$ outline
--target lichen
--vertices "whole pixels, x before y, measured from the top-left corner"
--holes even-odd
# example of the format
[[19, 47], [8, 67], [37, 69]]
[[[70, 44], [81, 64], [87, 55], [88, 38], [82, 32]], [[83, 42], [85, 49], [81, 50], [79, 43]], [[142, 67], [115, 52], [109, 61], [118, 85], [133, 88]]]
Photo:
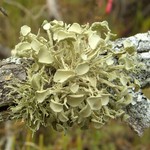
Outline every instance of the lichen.
[[25, 25], [26, 26], [21, 27], [21, 32], [20, 43], [17, 44], [12, 52], [12, 55], [21, 58], [33, 60], [32, 64], [27, 67], [27, 78], [26, 82], [20, 83], [14, 87], [12, 87], [12, 91], [21, 95], [17, 100], [14, 96], [14, 102], [16, 105], [11, 108], [14, 118], [22, 118], [33, 131], [37, 131], [42, 124], [46, 126], [51, 125], [58, 131], [66, 130], [73, 125], [77, 125], [82, 128], [91, 126], [99, 129], [111, 119], [122, 117], [125, 113], [123, 109], [132, 102], [132, 96], [129, 91], [134, 89], [138, 90], [139, 86], [139, 82], [131, 76], [128, 75], [130, 74], [138, 72], [137, 54], [133, 45], [128, 41], [124, 42], [124, 48], [120, 49], [120, 51], [114, 51], [112, 48], [112, 44], [111, 37], [114, 36], [111, 32], [106, 21], [100, 22], [96, 22], [91, 25], [88, 24], [84, 25], [80, 25], [76, 23], [71, 24], [67, 24], [61, 21], [54, 20], [50, 22], [44, 21], [42, 27], [47, 34], [47, 37], [42, 36], [40, 29], [37, 35], [31, 33], [31, 28]]

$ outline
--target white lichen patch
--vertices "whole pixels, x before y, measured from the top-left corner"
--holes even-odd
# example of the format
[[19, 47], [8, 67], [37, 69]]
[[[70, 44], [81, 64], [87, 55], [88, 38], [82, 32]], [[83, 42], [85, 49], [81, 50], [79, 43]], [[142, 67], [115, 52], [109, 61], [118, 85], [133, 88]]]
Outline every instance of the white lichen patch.
[[133, 72], [136, 73], [138, 67], [136, 51], [133, 45], [128, 41], [124, 41], [124, 47], [119, 50], [121, 51], [114, 51], [112, 48], [112, 43], [110, 39], [112, 35], [106, 21], [93, 23], [91, 26], [89, 24], [85, 25], [81, 25], [74, 23], [71, 25], [66, 24], [61, 21], [55, 21], [48, 22], [44, 21], [42, 28], [47, 32], [47, 39], [41, 36], [40, 32], [36, 35], [32, 33], [29, 27], [25, 26], [21, 27], [21, 41], [15, 47], [13, 54], [17, 57], [33, 60], [33, 64], [29, 66], [27, 73], [28, 78], [26, 82], [18, 84], [17, 86], [13, 87], [15, 94], [16, 92], [22, 97], [18, 99], [14, 98], [15, 106], [11, 108], [15, 118], [22, 117], [34, 131], [38, 130], [41, 125], [53, 125], [54, 128], [59, 131], [66, 130], [67, 128], [76, 124], [83, 128], [91, 124], [96, 128], [100, 128], [110, 119], [120, 117], [124, 114], [123, 108], [132, 102], [132, 96], [128, 91], [137, 87], [138, 82], [128, 75]]

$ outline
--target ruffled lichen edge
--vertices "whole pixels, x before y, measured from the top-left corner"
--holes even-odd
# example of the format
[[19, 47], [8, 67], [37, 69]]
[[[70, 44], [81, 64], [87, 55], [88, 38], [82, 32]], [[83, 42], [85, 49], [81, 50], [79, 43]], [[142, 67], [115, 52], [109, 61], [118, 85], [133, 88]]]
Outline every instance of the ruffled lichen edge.
[[[140, 72], [140, 65], [137, 59], [137, 53], [133, 45], [128, 41], [124, 41], [123, 46], [119, 51], [115, 51], [112, 47], [111, 37], [114, 36], [111, 32], [106, 21], [100, 22], [96, 22], [92, 24], [80, 25], [78, 23], [68, 24], [55, 20], [50, 22], [44, 21], [42, 27], [47, 34], [47, 37], [43, 37], [39, 29], [37, 36], [31, 32], [31, 28], [25, 25], [21, 28], [20, 35], [21, 33], [20, 41], [11, 52], [16, 57], [33, 60], [34, 61], [27, 66], [27, 80], [11, 87], [12, 89], [11, 96], [14, 100], [15, 106], [11, 107], [14, 118], [22, 118], [33, 131], [38, 130], [41, 125], [47, 126], [51, 125], [58, 131], [63, 131], [74, 125], [78, 125], [81, 128], [86, 128], [90, 126], [99, 129], [111, 119], [121, 117], [125, 117], [124, 107], [132, 103], [132, 97], [131, 90], [138, 90], [140, 86], [140, 82], [131, 75]], [[14, 93], [20, 94], [18, 100], [14, 97]]]

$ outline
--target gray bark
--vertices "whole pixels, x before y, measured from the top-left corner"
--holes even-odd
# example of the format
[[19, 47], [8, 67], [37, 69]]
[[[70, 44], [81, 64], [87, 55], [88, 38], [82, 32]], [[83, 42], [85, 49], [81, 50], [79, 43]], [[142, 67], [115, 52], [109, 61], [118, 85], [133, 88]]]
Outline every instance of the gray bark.
[[[139, 34], [127, 38], [123, 38], [119, 39], [114, 42], [114, 46], [115, 50], [119, 50], [122, 46], [123, 48], [123, 41], [127, 39], [133, 43], [138, 53], [139, 59], [139, 61], [145, 63], [145, 68], [142, 69], [140, 74], [138, 74], [134, 75], [141, 81], [141, 89], [147, 86], [148, 88], [150, 85], [150, 32], [146, 32], [148, 33]], [[136, 132], [141, 136], [142, 135], [145, 128], [149, 128], [150, 126], [150, 100], [144, 96], [142, 92], [141, 91], [134, 93], [133, 91], [133, 96], [134, 98], [133, 103], [128, 106], [125, 108], [127, 113], [130, 117], [127, 121], [127, 122], [134, 130]]]
[[[10, 57], [0, 62], [0, 121], [4, 121], [8, 120], [12, 118], [9, 108], [9, 106], [10, 106], [14, 105], [13, 100], [7, 96], [11, 93], [10, 88], [7, 86], [11, 83], [15, 83], [26, 80], [26, 68], [29, 62], [33, 63], [31, 61], [19, 58]], [[137, 51], [139, 58], [139, 62], [144, 62], [146, 67], [142, 69], [140, 74], [135, 75], [141, 82], [141, 89], [146, 86], [150, 86], [150, 32], [146, 32], [148, 33], [139, 34], [126, 38], [120, 38], [113, 42], [113, 48], [117, 51], [123, 47], [123, 44], [124, 40], [128, 40], [132, 42], [134, 45]], [[150, 103], [149, 99], [145, 97], [141, 91], [137, 92], [136, 93], [132, 91], [133, 97], [134, 99], [132, 104], [128, 105], [125, 109], [126, 113], [131, 117], [126, 121], [139, 135], [142, 135], [144, 129], [150, 127]], [[16, 94], [16, 98], [20, 97]]]

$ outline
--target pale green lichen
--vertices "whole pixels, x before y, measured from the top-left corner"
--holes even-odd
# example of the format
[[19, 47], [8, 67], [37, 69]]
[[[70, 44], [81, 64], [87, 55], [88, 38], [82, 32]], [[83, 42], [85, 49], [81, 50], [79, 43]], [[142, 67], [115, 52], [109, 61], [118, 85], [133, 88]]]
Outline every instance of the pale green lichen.
[[117, 52], [112, 49], [112, 43], [110, 39], [112, 35], [106, 21], [93, 23], [90, 27], [89, 23], [85, 25], [80, 25], [76, 23], [70, 24], [65, 24], [64, 22], [55, 20], [50, 22], [44, 21], [42, 27], [47, 32], [48, 38], [41, 37], [40, 30], [37, 35], [33, 34], [29, 26], [23, 26], [21, 29], [21, 42], [15, 46], [15, 48], [11, 53], [17, 57], [30, 58], [33, 62], [28, 69], [27, 74], [27, 81], [18, 85], [17, 87], [13, 87], [14, 91], [20, 95], [20, 99], [13, 99], [17, 106], [10, 108], [14, 114], [14, 118], [23, 118], [34, 131], [38, 130], [41, 125], [53, 125], [54, 128], [59, 131], [66, 130], [69, 126], [78, 125], [82, 128], [87, 127], [91, 124], [96, 128], [100, 128], [112, 118], [123, 116], [124, 113], [123, 108], [132, 102], [132, 95], [128, 92], [132, 89], [139, 87], [137, 80], [129, 76], [132, 72], [136, 73], [138, 66], [136, 52], [132, 44], [127, 41], [124, 43], [124, 47]]

